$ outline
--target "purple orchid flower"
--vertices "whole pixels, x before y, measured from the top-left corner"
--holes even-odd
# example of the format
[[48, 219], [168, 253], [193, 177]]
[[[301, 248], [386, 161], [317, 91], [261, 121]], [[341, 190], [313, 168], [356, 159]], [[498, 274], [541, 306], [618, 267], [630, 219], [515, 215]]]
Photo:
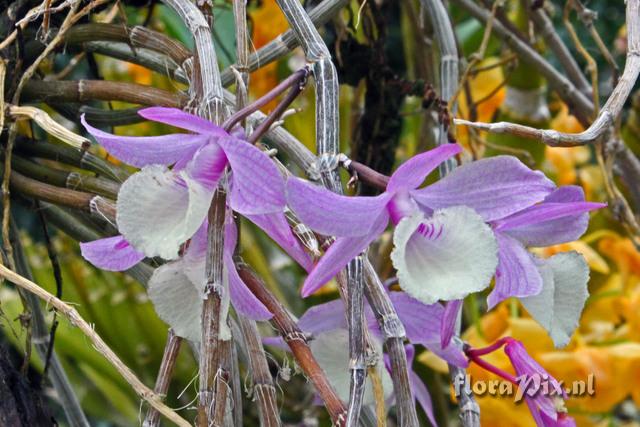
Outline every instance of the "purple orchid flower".
[[351, 197], [341, 196], [299, 179], [292, 178], [287, 181], [287, 199], [291, 208], [306, 225], [320, 233], [338, 237], [307, 278], [302, 289], [303, 296], [308, 296], [329, 280], [385, 230], [390, 219], [396, 224], [392, 257], [402, 289], [425, 304], [430, 304], [438, 300], [454, 300], [487, 287], [496, 269], [498, 246], [491, 230], [486, 222], [508, 216], [543, 200], [556, 186], [540, 172], [533, 172], [514, 157], [501, 156], [480, 160], [458, 168], [441, 180], [423, 188], [418, 188], [428, 175], [442, 162], [460, 152], [461, 148], [455, 144], [448, 144], [416, 156], [401, 165], [391, 177], [384, 193], [375, 197]]
[[[346, 373], [348, 366], [348, 335], [344, 304], [342, 300], [336, 300], [310, 307], [299, 319], [298, 325], [301, 330], [312, 337], [310, 344], [312, 350], [341, 399], [348, 400], [349, 394], [349, 377]], [[410, 368], [412, 364], [415, 345], [423, 345], [448, 362], [461, 367], [468, 367], [468, 361], [462, 350], [452, 343], [443, 349], [440, 345], [439, 325], [444, 314], [444, 309], [441, 304], [426, 305], [402, 292], [390, 292], [389, 296], [405, 328], [407, 337], [411, 344], [405, 347]], [[408, 373], [412, 394], [435, 426], [430, 394], [418, 375], [410, 369]], [[367, 325], [372, 337], [379, 346], [379, 354], [382, 354], [382, 341], [384, 337], [373, 312], [367, 304], [365, 311]], [[281, 337], [264, 338], [264, 344], [277, 346], [284, 349], [288, 349]], [[390, 398], [392, 387], [388, 372], [383, 374], [383, 383], [386, 393], [386, 398]], [[384, 355], [387, 371], [391, 371], [388, 356]]]
[[118, 194], [116, 223], [121, 235], [81, 244], [82, 255], [99, 268], [118, 271], [130, 268], [145, 257], [159, 256], [168, 260], [176, 259], [182, 244], [192, 237], [204, 222], [214, 193], [228, 165], [231, 171], [229, 204], [231, 208], [247, 217], [266, 232], [306, 269], [311, 268], [311, 261], [291, 231], [284, 215], [284, 179], [269, 158], [257, 148], [221, 128], [199, 117], [171, 108], [152, 107], [140, 110], [139, 114], [147, 119], [181, 128], [193, 132], [147, 137], [128, 137], [112, 135], [90, 126], [82, 116], [82, 124], [111, 154], [130, 165], [143, 168], [124, 182]]
[[589, 269], [584, 257], [575, 251], [556, 254], [548, 259], [537, 258], [525, 249], [529, 246], [542, 247], [577, 240], [587, 229], [589, 218], [588, 212], [607, 206], [602, 203], [585, 202], [583, 188], [576, 186], [566, 186], [558, 189], [552, 193], [541, 203], [509, 216], [493, 221], [492, 225], [499, 245], [499, 261], [494, 289], [488, 298], [489, 307], [493, 307], [499, 302], [508, 297], [518, 297], [528, 311], [549, 333], [556, 346], [561, 347], [566, 345], [578, 324], [580, 315], [588, 294]]
[[[510, 337], [504, 337], [487, 347], [479, 349], [467, 349], [466, 353], [472, 361], [487, 370], [511, 382], [519, 387], [519, 394], [523, 397], [538, 427], [568, 427], [576, 425], [574, 420], [567, 413], [564, 403], [567, 397], [565, 392], [560, 383], [553, 377], [529, 355], [521, 342]], [[504, 346], [505, 353], [509, 359], [516, 373], [514, 376], [487, 362], [479, 357], [495, 351]]]
[[[148, 284], [148, 294], [160, 318], [172, 327], [177, 335], [195, 341], [201, 341], [201, 319], [204, 289], [206, 281], [205, 267], [207, 250], [207, 225], [206, 221], [191, 239], [182, 257], [175, 261], [168, 262], [155, 270]], [[239, 276], [232, 258], [237, 242], [237, 230], [231, 214], [227, 214], [224, 227], [223, 272], [226, 283], [223, 292], [223, 302], [221, 311], [226, 313], [230, 302], [238, 313], [254, 320], [269, 320], [273, 315], [253, 294]], [[228, 333], [226, 325], [220, 324], [224, 328], [223, 333]]]
[[[518, 297], [527, 310], [548, 332], [557, 347], [565, 347], [578, 324], [580, 315], [588, 294], [589, 267], [583, 257], [575, 251], [557, 254], [547, 259], [541, 259], [527, 251], [527, 247], [543, 247], [577, 240], [587, 230], [589, 218], [588, 212], [607, 206], [602, 203], [585, 202], [583, 189], [578, 186], [564, 186], [555, 190], [540, 203], [504, 217], [490, 221], [498, 242], [498, 267], [496, 273], [495, 287], [488, 297], [489, 310], [508, 297]], [[448, 343], [453, 333], [454, 325], [451, 320], [456, 318], [461, 306], [461, 301], [447, 303], [447, 315], [442, 326], [443, 346]]]

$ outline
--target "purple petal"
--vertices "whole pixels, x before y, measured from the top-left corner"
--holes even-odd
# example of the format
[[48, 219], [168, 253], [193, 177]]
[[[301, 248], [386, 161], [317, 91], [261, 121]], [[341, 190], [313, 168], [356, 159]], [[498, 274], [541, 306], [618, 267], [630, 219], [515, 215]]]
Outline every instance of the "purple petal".
[[154, 164], [170, 165], [185, 157], [187, 157], [207, 142], [207, 136], [192, 134], [172, 134], [160, 136], [140, 137], [117, 136], [102, 131], [89, 125], [83, 115], [80, 120], [87, 130], [109, 153], [125, 163], [138, 167]]
[[269, 337], [263, 337], [262, 340], [263, 345], [273, 346], [282, 350], [290, 352], [291, 350], [282, 337], [278, 336], [273, 336]]
[[586, 202], [562, 203], [552, 203], [544, 202], [521, 211], [502, 220], [497, 221], [495, 229], [499, 231], [504, 231], [528, 227], [551, 221], [569, 216], [577, 217], [584, 213], [607, 206], [607, 204]]
[[217, 142], [224, 151], [227, 157], [233, 172], [230, 199], [231, 209], [243, 214], [261, 214], [282, 211], [285, 205], [285, 194], [284, 179], [275, 165], [267, 155], [254, 146], [242, 140], [232, 137], [220, 138]]
[[332, 244], [306, 279], [301, 292], [303, 297], [307, 297], [318, 289], [332, 278], [339, 272], [353, 259], [366, 249], [370, 243], [378, 237], [384, 230], [388, 223], [388, 216], [384, 210], [375, 221], [369, 233], [363, 236], [353, 237], [340, 237]]
[[345, 307], [342, 299], [338, 299], [332, 301], [314, 306], [310, 308], [302, 315], [298, 321], [298, 326], [303, 332], [311, 334], [318, 334], [340, 328], [347, 329], [347, 322], [345, 314]]
[[230, 135], [224, 129], [198, 116], [187, 113], [177, 108], [155, 107], [149, 107], [138, 111], [139, 115], [148, 120], [162, 123], [173, 126], [200, 134], [207, 134], [211, 136], [223, 137]]
[[542, 203], [498, 221], [497, 226], [527, 246], [547, 246], [576, 240], [585, 232], [588, 226], [589, 216], [586, 212], [606, 206], [605, 204], [585, 202], [582, 188], [577, 186], [568, 186], [559, 188], [548, 196]]
[[428, 209], [435, 209], [461, 205], [465, 205], [474, 209], [487, 221], [503, 218], [541, 201], [554, 190], [555, 185], [540, 172], [531, 170], [514, 157], [506, 156], [500, 156], [491, 158], [482, 159], [457, 168], [443, 179], [422, 189], [412, 191], [411, 194], [420, 205]]
[[188, 162], [182, 172], [187, 174], [191, 179], [196, 181], [209, 190], [214, 190], [217, 185], [218, 181], [221, 177], [227, 164], [227, 159], [225, 154], [219, 146], [215, 144], [207, 144], [201, 148], [194, 154], [192, 159]]
[[532, 256], [518, 241], [508, 236], [501, 233], [496, 233], [499, 250], [499, 260], [496, 274], [495, 287], [488, 297], [488, 308], [490, 309], [500, 302], [509, 297], [524, 297], [538, 294], [542, 289], [543, 281]]
[[121, 271], [129, 269], [144, 259], [144, 254], [136, 250], [125, 240], [122, 235], [97, 240], [85, 243], [80, 243], [81, 253], [83, 257], [97, 267], [109, 271]]
[[[549, 381], [549, 392], [552, 393], [556, 390], [564, 392], [557, 381], [541, 366], [528, 354], [522, 343], [512, 338], [503, 349], [510, 360], [514, 368], [517, 377], [525, 376], [525, 380], [538, 378], [542, 381]], [[545, 394], [541, 389], [534, 397], [527, 398], [527, 403], [535, 405], [535, 408], [529, 406], [532, 413], [536, 418], [536, 408], [541, 413], [554, 420], [557, 419], [557, 412], [553, 397]]]
[[443, 317], [441, 324], [441, 328], [440, 332], [441, 336], [441, 347], [446, 348], [449, 344], [455, 332], [457, 321], [464, 300], [454, 300], [446, 303]]
[[393, 192], [402, 189], [412, 190], [420, 186], [428, 175], [443, 162], [462, 151], [461, 147], [456, 144], [447, 144], [417, 155], [416, 155], [401, 165], [392, 175], [387, 186], [387, 192]]
[[254, 320], [267, 320], [274, 316], [251, 291], [247, 287], [239, 275], [236, 269], [232, 258], [226, 256], [225, 261], [228, 270], [230, 298], [234, 308], [240, 314], [248, 317]]
[[412, 393], [415, 398], [423, 409], [432, 426], [436, 426], [438, 425], [435, 419], [431, 397], [429, 392], [427, 388], [418, 375], [411, 369], [409, 369], [409, 380]]
[[287, 181], [287, 200], [290, 206], [303, 223], [319, 233], [330, 236], [361, 236], [369, 233], [382, 213], [387, 217], [385, 207], [392, 194], [386, 193], [376, 197], [350, 197], [336, 194], [326, 189], [303, 180], [290, 177]]
[[444, 308], [439, 304], [434, 304], [426, 305], [415, 299], [403, 292], [390, 292], [389, 295], [399, 317], [405, 328], [407, 338], [414, 344], [421, 344], [448, 362], [461, 367], [466, 367], [468, 364], [467, 359], [458, 347], [452, 343], [442, 349], [441, 344], [440, 327], [444, 314]]
[[308, 253], [304, 250], [302, 246], [291, 230], [283, 212], [277, 212], [275, 213], [256, 215], [244, 215], [250, 220], [259, 227], [275, 241], [287, 253], [293, 258], [308, 272], [313, 268], [313, 263], [311, 258]]
[[247, 287], [239, 275], [235, 266], [233, 259], [233, 255], [237, 241], [237, 231], [236, 226], [231, 215], [228, 214], [225, 219], [224, 254], [224, 262], [228, 274], [230, 298], [234, 308], [242, 315], [244, 315], [254, 320], [267, 320], [274, 316], [251, 291]]

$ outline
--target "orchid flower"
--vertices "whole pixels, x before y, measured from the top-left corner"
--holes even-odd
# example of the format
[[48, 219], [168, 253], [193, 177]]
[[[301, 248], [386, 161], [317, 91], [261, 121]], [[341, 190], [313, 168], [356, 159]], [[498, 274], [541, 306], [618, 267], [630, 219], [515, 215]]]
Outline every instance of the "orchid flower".
[[341, 196], [299, 179], [291, 178], [287, 181], [287, 199], [291, 208], [305, 224], [320, 233], [338, 237], [307, 278], [302, 289], [303, 297], [311, 294], [335, 275], [352, 259], [360, 253], [385, 230], [390, 219], [396, 225], [392, 258], [402, 289], [425, 304], [430, 304], [438, 300], [455, 300], [488, 287], [496, 268], [498, 245], [492, 231], [486, 222], [508, 216], [543, 200], [556, 187], [540, 172], [533, 172], [514, 157], [501, 156], [480, 160], [460, 167], [436, 183], [422, 188], [418, 188], [429, 174], [442, 162], [460, 152], [461, 148], [455, 144], [448, 144], [418, 155], [401, 165], [391, 177], [384, 193], [375, 197], [353, 197]]
[[[529, 355], [521, 342], [510, 337], [506, 337], [485, 348], [479, 349], [468, 349], [466, 353], [472, 361], [489, 371], [511, 382], [520, 388], [520, 395], [524, 397], [527, 405], [538, 427], [575, 427], [575, 421], [567, 413], [564, 402], [567, 396], [560, 383], [553, 377]], [[483, 360], [480, 356], [493, 352], [502, 346], [516, 373], [515, 377]]]
[[585, 202], [582, 188], [577, 186], [566, 186], [558, 189], [552, 193], [541, 203], [500, 219], [495, 220], [491, 223], [499, 245], [499, 261], [494, 289], [488, 298], [489, 307], [493, 307], [499, 302], [508, 297], [519, 297], [525, 308], [549, 333], [556, 346], [561, 347], [567, 344], [578, 323], [580, 314], [588, 295], [587, 286], [589, 278], [589, 269], [584, 257], [575, 251], [557, 254], [546, 260], [537, 258], [525, 249], [529, 246], [542, 247], [577, 240], [587, 229], [589, 218], [588, 212], [606, 206], [601, 203]]
[[[490, 221], [498, 242], [498, 267], [496, 273], [495, 287], [488, 297], [488, 308], [493, 307], [508, 297], [518, 297], [527, 310], [549, 333], [557, 348], [566, 345], [578, 324], [581, 313], [588, 294], [589, 269], [583, 256], [575, 251], [557, 254], [548, 259], [541, 259], [528, 252], [526, 246], [543, 247], [576, 240], [586, 231], [589, 219], [588, 212], [606, 206], [601, 203], [585, 202], [583, 188], [576, 186], [565, 186], [557, 189], [546, 197], [542, 202], [510, 215]], [[447, 344], [453, 334], [453, 322], [461, 305], [450, 302], [447, 306], [446, 322], [442, 326], [443, 345]]]
[[[177, 335], [195, 341], [201, 341], [201, 319], [206, 279], [205, 268], [207, 249], [207, 225], [206, 221], [191, 239], [182, 257], [175, 261], [168, 262], [155, 270], [148, 283], [148, 294], [160, 318], [170, 325]], [[232, 257], [237, 243], [237, 230], [231, 214], [226, 214], [224, 229], [223, 266], [224, 285], [222, 292], [222, 300], [221, 319], [227, 311], [230, 302], [238, 313], [254, 320], [269, 320], [273, 315], [251, 292], [238, 274]], [[221, 322], [222, 332], [230, 336], [225, 322]]]
[[[349, 397], [349, 376], [348, 333], [344, 302], [339, 299], [309, 308], [299, 319], [298, 326], [306, 334], [311, 336], [310, 346], [314, 355], [341, 399], [347, 401]], [[461, 367], [468, 366], [467, 358], [458, 347], [452, 344], [445, 348], [441, 349], [438, 326], [445, 309], [439, 304], [425, 305], [403, 292], [390, 292], [389, 296], [406, 330], [407, 337], [412, 344], [405, 346], [409, 367], [411, 367], [414, 353], [414, 344], [423, 345], [447, 361]], [[412, 393], [429, 418], [433, 425], [437, 425], [434, 418], [430, 394], [416, 373], [409, 369], [408, 375]], [[365, 316], [372, 340], [377, 348], [378, 354], [382, 354], [382, 346], [383, 334], [370, 307], [366, 306]], [[384, 355], [386, 369], [381, 376], [386, 399], [392, 397], [392, 384], [389, 374], [391, 370], [388, 356]], [[284, 349], [288, 349], [281, 337], [263, 339], [265, 344], [277, 346]], [[373, 395], [365, 388], [365, 404], [373, 404]]]
[[130, 137], [112, 135], [90, 126], [82, 116], [82, 124], [108, 152], [124, 162], [142, 169], [124, 182], [118, 194], [116, 223], [121, 235], [81, 244], [82, 255], [95, 265], [106, 270], [126, 270], [144, 258], [158, 256], [171, 261], [178, 257], [180, 248], [202, 225], [207, 215], [214, 193], [228, 165], [231, 171], [229, 203], [231, 208], [250, 219], [266, 232], [306, 269], [310, 268], [310, 259], [291, 231], [284, 215], [284, 179], [266, 154], [247, 142], [206, 120], [173, 108], [152, 107], [140, 110], [138, 114], [147, 119], [181, 128], [194, 133], [176, 133], [162, 136]]

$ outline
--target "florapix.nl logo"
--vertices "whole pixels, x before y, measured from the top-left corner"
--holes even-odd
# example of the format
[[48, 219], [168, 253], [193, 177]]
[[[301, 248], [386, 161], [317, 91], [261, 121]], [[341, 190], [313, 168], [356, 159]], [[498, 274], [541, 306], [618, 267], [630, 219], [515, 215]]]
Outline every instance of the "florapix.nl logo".
[[515, 383], [504, 380], [480, 380], [474, 381], [472, 377], [468, 373], [465, 377], [457, 376], [454, 380], [453, 385], [456, 398], [463, 394], [473, 394], [479, 396], [487, 395], [505, 397], [509, 397], [513, 396], [514, 402], [519, 402], [525, 397], [534, 397], [539, 394], [552, 397], [555, 396], [561, 397], [576, 396], [593, 396], [595, 393], [595, 378], [593, 374], [589, 374], [584, 380], [576, 380], [566, 384], [562, 381], [554, 379], [546, 374], [537, 374], [519, 376], [515, 378]]

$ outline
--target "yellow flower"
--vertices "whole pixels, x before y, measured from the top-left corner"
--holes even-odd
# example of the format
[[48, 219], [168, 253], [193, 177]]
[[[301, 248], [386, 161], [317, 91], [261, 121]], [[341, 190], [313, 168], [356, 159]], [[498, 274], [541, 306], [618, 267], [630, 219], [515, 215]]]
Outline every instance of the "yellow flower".
[[630, 239], [621, 237], [612, 233], [600, 239], [598, 246], [599, 251], [611, 259], [616, 265], [626, 282], [626, 280], [631, 273], [640, 277], [640, 253], [638, 252]]
[[571, 398], [566, 402], [569, 409], [578, 409], [585, 412], [596, 413], [609, 411], [629, 396], [637, 387], [637, 380], [640, 376], [640, 344], [628, 342], [609, 346], [589, 347], [580, 347], [571, 352], [559, 351], [541, 354], [537, 357], [542, 366], [554, 377], [565, 382], [565, 387], [570, 386], [576, 381], [587, 381], [589, 375], [594, 375], [594, 394]]

